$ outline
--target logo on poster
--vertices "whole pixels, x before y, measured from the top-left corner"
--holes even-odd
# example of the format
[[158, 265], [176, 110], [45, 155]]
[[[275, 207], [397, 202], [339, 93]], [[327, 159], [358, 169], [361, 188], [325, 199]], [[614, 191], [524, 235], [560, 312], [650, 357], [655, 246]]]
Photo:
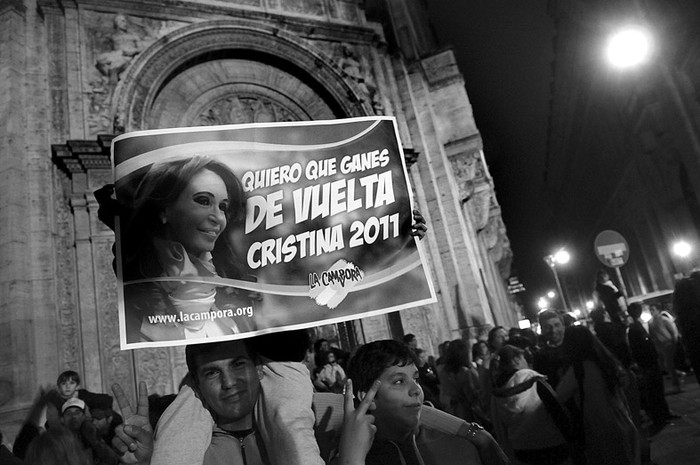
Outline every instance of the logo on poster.
[[334, 263], [327, 271], [323, 271], [320, 275], [316, 273], [309, 273], [310, 298], [315, 299], [318, 305], [327, 306], [331, 309], [335, 308], [348, 295], [349, 291], [364, 279], [364, 272], [357, 266], [350, 262], [341, 259]]

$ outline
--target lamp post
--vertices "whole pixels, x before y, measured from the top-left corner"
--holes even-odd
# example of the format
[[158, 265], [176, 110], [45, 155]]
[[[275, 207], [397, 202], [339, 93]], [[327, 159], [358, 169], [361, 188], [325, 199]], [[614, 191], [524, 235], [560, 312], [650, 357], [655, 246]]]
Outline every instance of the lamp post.
[[553, 273], [558, 290], [561, 297], [562, 303], [566, 312], [568, 307], [565, 295], [563, 291], [557, 270], [557, 264], [565, 264], [569, 262], [570, 258], [570, 254], [564, 249], [560, 249], [560, 250], [553, 254], [545, 256], [544, 259], [545, 263], [549, 266]]

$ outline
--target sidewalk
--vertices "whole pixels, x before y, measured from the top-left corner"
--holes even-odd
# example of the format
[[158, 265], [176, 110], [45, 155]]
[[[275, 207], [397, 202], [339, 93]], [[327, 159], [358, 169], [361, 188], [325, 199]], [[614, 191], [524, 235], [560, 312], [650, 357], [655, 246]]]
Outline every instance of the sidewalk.
[[[682, 385], [683, 393], [665, 396], [672, 412], [682, 416], [682, 418], [675, 420], [651, 439], [651, 453], [652, 461], [658, 465], [700, 465], [700, 388], [694, 375], [688, 375]], [[666, 381], [667, 389], [669, 388], [668, 381]]]

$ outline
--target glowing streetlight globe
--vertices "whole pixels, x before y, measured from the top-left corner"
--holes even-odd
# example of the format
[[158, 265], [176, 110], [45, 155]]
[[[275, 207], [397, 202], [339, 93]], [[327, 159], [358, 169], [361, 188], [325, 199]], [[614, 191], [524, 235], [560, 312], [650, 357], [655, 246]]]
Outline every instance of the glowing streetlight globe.
[[538, 301], [537, 303], [538, 307], [542, 310], [546, 309], [549, 305], [548, 301], [543, 297], [541, 297]]
[[683, 241], [679, 241], [673, 245], [672, 249], [674, 254], [682, 258], [688, 257], [692, 251], [692, 247], [687, 242]]
[[628, 68], [639, 64], [643, 62], [649, 57], [651, 49], [651, 39], [649, 33], [640, 27], [629, 27], [612, 35], [608, 41], [606, 53], [608, 59], [611, 64], [619, 68]]
[[564, 264], [568, 263], [570, 259], [570, 255], [566, 250], [562, 249], [555, 253], [553, 258], [556, 263], [560, 264]]
[[553, 291], [549, 291], [547, 294], [547, 296], [549, 299], [553, 299], [556, 295], [557, 294]]
[[594, 309], [594, 302], [589, 300], [590, 301], [586, 301], [586, 307], [589, 311]]

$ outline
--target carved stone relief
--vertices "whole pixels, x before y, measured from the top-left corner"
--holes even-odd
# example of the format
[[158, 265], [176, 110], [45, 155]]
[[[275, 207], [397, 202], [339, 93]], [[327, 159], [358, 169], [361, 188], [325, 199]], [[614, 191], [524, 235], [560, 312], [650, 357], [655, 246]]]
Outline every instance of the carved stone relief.
[[254, 95], [242, 95], [238, 94], [224, 97], [214, 102], [205, 110], [198, 115], [197, 125], [217, 125], [228, 124], [251, 123], [296, 121], [300, 118], [291, 111], [272, 99]]
[[480, 152], [473, 152], [450, 157], [453, 171], [459, 190], [459, 196], [464, 205], [465, 212], [472, 221], [490, 256], [497, 265], [500, 273], [504, 279], [509, 276], [512, 253], [493, 186], [491, 181], [487, 177]]
[[56, 224], [56, 237], [55, 241], [56, 259], [56, 284], [58, 321], [60, 334], [59, 361], [62, 367], [71, 367], [78, 369], [82, 366], [80, 343], [80, 329], [76, 310], [77, 306], [76, 286], [75, 237], [73, 228], [74, 220], [66, 193], [64, 183], [68, 184], [70, 181], [61, 173], [56, 170], [53, 177], [54, 183], [54, 204]]
[[500, 208], [495, 203], [492, 207], [487, 226], [483, 230], [478, 233], [483, 239], [488, 251], [489, 255], [498, 268], [500, 276], [505, 280], [511, 275], [511, 265], [513, 256], [505, 225], [502, 219]]
[[451, 158], [451, 163], [453, 171], [459, 190], [459, 197], [463, 202], [468, 200], [474, 194], [474, 180], [476, 177], [478, 158], [471, 154], [461, 156], [455, 156]]
[[99, 337], [102, 350], [101, 357], [103, 372], [103, 379], [107, 380], [105, 389], [113, 382], [118, 381], [126, 386], [133, 381], [132, 364], [132, 353], [120, 350], [119, 337], [119, 324], [117, 300], [117, 284], [112, 265], [112, 248], [113, 238], [102, 238], [93, 242], [93, 251], [95, 258]]
[[363, 53], [358, 53], [355, 47], [347, 43], [342, 43], [340, 48], [336, 53], [336, 61], [339, 68], [341, 69], [343, 76], [355, 83], [361, 92], [363, 98], [366, 98], [371, 104], [376, 115], [384, 115], [384, 108], [369, 61]]
[[312, 88], [288, 72], [264, 63], [241, 59], [222, 59], [202, 63], [186, 70], [171, 79], [156, 97], [148, 116], [148, 128], [156, 128], [260, 122], [291, 121], [334, 118], [334, 113]]
[[86, 33], [88, 40], [86, 46], [87, 63], [85, 64], [87, 113], [87, 127], [88, 137], [93, 137], [99, 134], [114, 133], [115, 117], [111, 113], [111, 101], [115, 88], [130, 64], [136, 57], [158, 39], [183, 24], [130, 16], [123, 14], [111, 15], [87, 11], [85, 15]]
[[467, 203], [467, 208], [470, 213], [471, 218], [477, 231], [483, 230], [488, 224], [489, 219], [491, 203], [493, 192], [487, 184], [482, 184], [477, 187], [475, 192]]
[[149, 393], [168, 394], [176, 391], [177, 385], [173, 386], [171, 367], [170, 351], [167, 346], [162, 348], [142, 349], [134, 351], [135, 365], [137, 372], [137, 381], [145, 381], [149, 388]]

